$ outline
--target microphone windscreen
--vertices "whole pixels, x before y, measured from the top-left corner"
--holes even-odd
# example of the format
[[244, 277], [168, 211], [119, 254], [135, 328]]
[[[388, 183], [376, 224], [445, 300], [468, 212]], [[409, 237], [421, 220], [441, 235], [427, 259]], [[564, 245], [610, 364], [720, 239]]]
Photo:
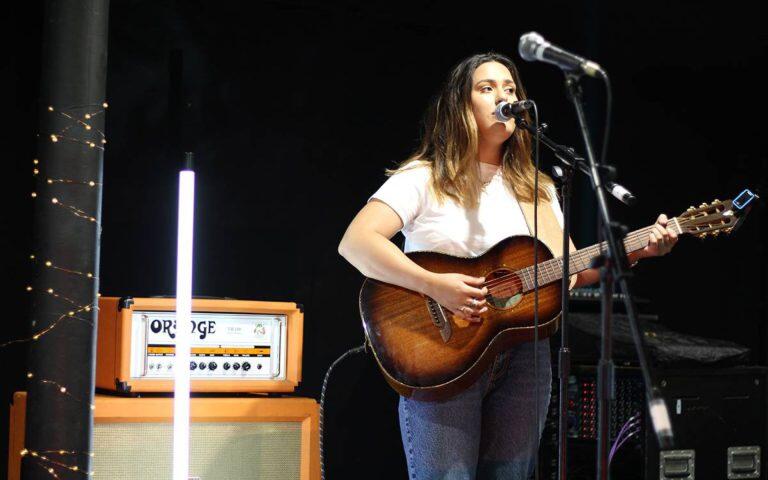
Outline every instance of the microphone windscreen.
[[536, 32], [528, 32], [520, 37], [518, 48], [518, 52], [521, 57], [522, 58], [527, 61], [535, 61], [539, 59], [536, 53], [537, 49], [545, 42], [544, 38]]

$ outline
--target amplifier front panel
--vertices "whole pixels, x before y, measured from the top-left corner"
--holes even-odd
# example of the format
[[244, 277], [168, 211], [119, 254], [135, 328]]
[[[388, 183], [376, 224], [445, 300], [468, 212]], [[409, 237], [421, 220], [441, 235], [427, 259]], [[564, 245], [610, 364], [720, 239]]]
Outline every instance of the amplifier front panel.
[[[287, 320], [286, 315], [235, 313], [217, 313], [193, 312], [190, 327], [192, 331], [190, 373], [191, 379], [254, 380], [286, 380], [286, 348]], [[131, 340], [130, 375], [132, 379], [173, 379], [175, 365], [175, 337], [176, 327], [175, 312], [135, 310], [131, 315]]]

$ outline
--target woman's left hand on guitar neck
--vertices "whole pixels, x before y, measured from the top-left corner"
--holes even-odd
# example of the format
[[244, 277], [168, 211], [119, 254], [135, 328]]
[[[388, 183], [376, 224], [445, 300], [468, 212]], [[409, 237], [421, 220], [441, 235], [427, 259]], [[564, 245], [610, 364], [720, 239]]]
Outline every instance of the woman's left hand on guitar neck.
[[660, 214], [656, 222], [652, 227], [652, 231], [649, 235], [649, 244], [644, 248], [628, 255], [628, 259], [632, 265], [640, 259], [644, 258], [662, 256], [670, 252], [678, 240], [678, 235], [674, 232], [667, 229], [668, 217], [664, 214]]
[[[666, 214], [660, 214], [656, 222], [652, 227], [652, 231], [649, 235], [649, 244], [644, 248], [628, 254], [627, 256], [629, 263], [633, 266], [642, 258], [656, 257], [665, 255], [670, 252], [678, 240], [678, 235], [666, 228], [668, 220]], [[599, 281], [599, 271], [595, 269], [581, 271], [577, 276], [575, 287], [579, 287], [592, 284]]]

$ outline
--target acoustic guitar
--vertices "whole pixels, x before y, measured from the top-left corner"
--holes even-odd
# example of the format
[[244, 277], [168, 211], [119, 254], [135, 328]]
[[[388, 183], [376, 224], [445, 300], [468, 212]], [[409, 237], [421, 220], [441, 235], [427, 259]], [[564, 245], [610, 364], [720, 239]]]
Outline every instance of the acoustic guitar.
[[[359, 297], [359, 306], [367, 340], [388, 383], [400, 394], [422, 400], [441, 400], [456, 394], [473, 384], [485, 370], [498, 352], [534, 338], [534, 239], [529, 236], [513, 236], [501, 241], [479, 257], [463, 258], [437, 252], [410, 252], [408, 257], [427, 270], [439, 273], [460, 273], [486, 279], [488, 311], [483, 314], [481, 322], [473, 323], [457, 317], [429, 297], [407, 289], [368, 278], [363, 283]], [[747, 204], [757, 196], [746, 190], [734, 200], [718, 201], [692, 208], [669, 220], [666, 228], [680, 235], [690, 234], [701, 238], [730, 232], [743, 220]], [[555, 258], [544, 244], [538, 242], [539, 338], [550, 336], [557, 330], [561, 308], [562, 257]], [[571, 252], [569, 266], [572, 274], [588, 269], [592, 259], [606, 249], [605, 242]], [[623, 241], [627, 253], [647, 247], [651, 226], [629, 233]]]

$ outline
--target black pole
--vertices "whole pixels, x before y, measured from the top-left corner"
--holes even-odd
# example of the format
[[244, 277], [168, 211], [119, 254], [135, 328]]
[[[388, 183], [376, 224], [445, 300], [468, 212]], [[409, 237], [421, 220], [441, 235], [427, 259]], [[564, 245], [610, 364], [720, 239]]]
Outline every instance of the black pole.
[[[35, 274], [28, 288], [32, 297], [31, 332], [40, 336], [30, 346], [25, 446], [29, 453], [23, 458], [23, 479], [52, 479], [51, 469], [59, 479], [82, 479], [85, 471], [91, 471], [92, 431], [92, 412], [95, 366], [95, 353], [103, 159], [107, 53], [109, 0], [48, 0], [44, 12], [40, 105], [40, 139], [34, 198], [35, 208], [33, 249]], [[43, 459], [31, 452], [48, 452]], [[74, 454], [59, 454], [60, 449]], [[77, 471], [60, 465], [77, 467]]]
[[614, 281], [610, 263], [614, 260], [605, 254], [602, 259], [603, 263], [600, 270], [602, 305], [601, 340], [601, 354], [598, 366], [597, 397], [597, 479], [610, 479], [609, 458], [608, 460], [610, 437], [610, 413], [613, 406], [614, 394], [614, 365], [612, 357], [612, 309], [613, 285]]
[[[598, 401], [597, 456], [597, 479], [604, 480], [611, 478], [607, 459], [609, 436], [608, 427], [611, 404], [610, 400], [613, 396], [612, 387], [613, 366], [612, 362], [610, 344], [613, 276], [610, 269], [614, 262], [621, 262], [620, 258], [613, 258], [617, 248], [617, 242], [610, 232], [605, 232], [607, 250], [603, 253], [602, 263], [595, 263], [600, 269], [602, 304], [602, 346], [597, 385]], [[609, 226], [607, 204], [602, 186], [601, 174], [598, 169], [591, 143], [585, 115], [581, 101], [581, 91], [577, 75], [567, 74], [566, 85], [569, 96], [576, 110], [581, 132], [585, 145], [587, 157], [591, 169], [593, 189], [597, 198], [599, 210], [598, 218], [603, 226]]]
[[[628, 280], [631, 275], [624, 247], [623, 239], [625, 228], [611, 221], [603, 186], [604, 182], [593, 151], [582, 102], [578, 75], [567, 73], [566, 78], [566, 85], [569, 97], [575, 108], [589, 163], [593, 188], [598, 206], [598, 217], [602, 232], [605, 238], [602, 254], [593, 263], [593, 267], [601, 267], [601, 293], [603, 297], [603, 337], [601, 358], [598, 376], [598, 444], [597, 477], [600, 480], [610, 479], [607, 444], [609, 439], [610, 402], [614, 395], [614, 374], [610, 342], [613, 282], [618, 282], [624, 295], [624, 301], [644, 381], [647, 404], [660, 448], [670, 448], [673, 443], [673, 436], [665, 402], [656, 389], [653, 372], [648, 361], [647, 346], [640, 331], [635, 303]], [[607, 75], [603, 72], [604, 81], [608, 84]]]
[[570, 277], [569, 273], [570, 261], [570, 219], [572, 190], [573, 168], [568, 165], [563, 165], [562, 172], [561, 196], [563, 203], [563, 266], [561, 308], [561, 343], [558, 358], [559, 395], [558, 436], [558, 480], [567, 480], [567, 442], [568, 426], [567, 422], [568, 416], [568, 380], [571, 362], [568, 333], [569, 297]]

